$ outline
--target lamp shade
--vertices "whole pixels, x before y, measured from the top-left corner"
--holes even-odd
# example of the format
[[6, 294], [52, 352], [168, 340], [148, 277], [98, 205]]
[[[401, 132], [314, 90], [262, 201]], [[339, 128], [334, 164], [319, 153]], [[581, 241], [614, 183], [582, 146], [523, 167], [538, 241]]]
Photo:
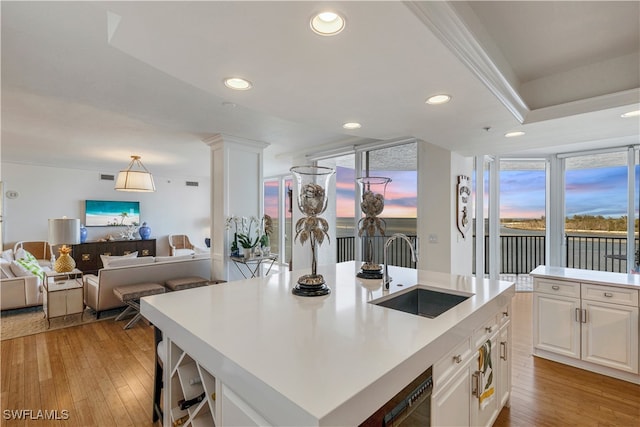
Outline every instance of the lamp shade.
[[[156, 190], [152, 175], [143, 165], [140, 160], [140, 156], [131, 156], [132, 159], [126, 170], [120, 171], [116, 180], [115, 186], [115, 190], [122, 191], [145, 192], [153, 192]], [[137, 170], [133, 168], [137, 166]]]
[[48, 241], [50, 245], [73, 244], [80, 244], [80, 219], [59, 218], [57, 219], [49, 219], [48, 236]]

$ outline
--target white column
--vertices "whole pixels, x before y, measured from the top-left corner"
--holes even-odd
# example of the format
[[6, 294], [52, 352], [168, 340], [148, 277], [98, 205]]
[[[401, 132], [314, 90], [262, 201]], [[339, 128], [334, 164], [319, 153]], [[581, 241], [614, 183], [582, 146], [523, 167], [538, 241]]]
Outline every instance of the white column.
[[211, 147], [211, 240], [212, 276], [217, 279], [223, 279], [229, 281], [243, 279], [242, 275], [229, 259], [231, 242], [233, 238], [233, 230], [226, 230], [226, 218], [230, 216], [240, 216], [261, 218], [263, 214], [263, 193], [262, 188], [263, 166], [263, 151], [269, 144], [221, 134], [217, 134], [203, 141]]
[[566, 266], [565, 217], [565, 164], [564, 160], [554, 155], [548, 159], [547, 167], [546, 182], [547, 201], [546, 206], [546, 234], [545, 245], [546, 257], [545, 264], [551, 266]]
[[467, 233], [466, 239], [462, 237], [457, 228], [456, 207], [457, 200], [456, 185], [458, 175], [470, 176], [472, 169], [472, 160], [455, 154], [448, 150], [423, 141], [418, 141], [418, 208], [417, 223], [419, 250], [419, 257], [418, 268], [449, 273], [471, 275], [472, 245], [471, 229]]

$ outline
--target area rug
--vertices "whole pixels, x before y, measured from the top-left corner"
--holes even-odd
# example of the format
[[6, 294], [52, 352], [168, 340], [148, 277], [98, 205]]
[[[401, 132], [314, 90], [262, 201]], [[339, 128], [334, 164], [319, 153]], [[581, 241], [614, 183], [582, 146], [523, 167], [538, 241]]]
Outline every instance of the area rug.
[[121, 308], [106, 311], [101, 313], [100, 319], [96, 319], [96, 313], [92, 310], [87, 308], [82, 316], [77, 314], [53, 318], [50, 321], [50, 327], [44, 316], [42, 306], [36, 306], [27, 308], [3, 311], [0, 316], [0, 339], [5, 340], [63, 328], [105, 320], [112, 319], [118, 315], [122, 310]]

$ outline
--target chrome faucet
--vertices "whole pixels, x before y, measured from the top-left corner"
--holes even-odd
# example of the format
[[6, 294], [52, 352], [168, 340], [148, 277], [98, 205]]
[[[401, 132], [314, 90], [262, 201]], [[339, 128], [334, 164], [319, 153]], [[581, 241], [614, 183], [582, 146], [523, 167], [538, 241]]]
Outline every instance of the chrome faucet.
[[384, 269], [383, 274], [383, 285], [385, 290], [389, 290], [389, 283], [391, 282], [392, 278], [389, 277], [388, 272], [388, 249], [393, 241], [399, 238], [405, 240], [408, 244], [411, 251], [412, 257], [412, 262], [417, 262], [418, 258], [414, 247], [412, 243], [408, 237], [404, 234], [400, 233], [395, 233], [385, 242], [383, 254]]

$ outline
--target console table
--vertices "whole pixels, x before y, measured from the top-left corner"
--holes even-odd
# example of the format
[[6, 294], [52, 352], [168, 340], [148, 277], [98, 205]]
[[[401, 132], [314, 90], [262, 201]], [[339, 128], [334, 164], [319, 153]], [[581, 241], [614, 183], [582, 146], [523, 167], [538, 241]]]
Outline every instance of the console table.
[[[277, 259], [277, 255], [269, 255], [267, 256], [254, 257], [252, 258], [236, 257], [234, 256], [230, 257], [242, 275], [246, 278], [254, 278], [259, 276], [260, 271], [260, 267], [263, 263], [268, 267], [265, 275], [268, 275], [273, 265]], [[242, 265], [245, 268], [241, 268]]]
[[146, 256], [156, 256], [156, 239], [149, 239], [147, 240], [124, 240], [104, 241], [88, 242], [80, 244], [72, 245], [72, 256], [76, 263], [76, 267], [81, 270], [86, 274], [96, 274], [99, 269], [103, 267], [102, 261], [99, 255], [120, 256], [125, 255], [137, 251], [139, 257]]

